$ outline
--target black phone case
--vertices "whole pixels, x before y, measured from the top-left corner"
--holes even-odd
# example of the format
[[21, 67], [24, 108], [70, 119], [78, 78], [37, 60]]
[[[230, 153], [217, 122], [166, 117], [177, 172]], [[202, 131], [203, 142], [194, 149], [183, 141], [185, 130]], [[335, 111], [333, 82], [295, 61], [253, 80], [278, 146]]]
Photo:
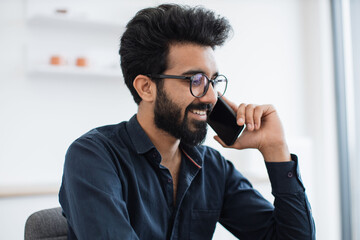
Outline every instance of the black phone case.
[[218, 135], [223, 142], [229, 146], [234, 144], [234, 143], [240, 134], [243, 130], [245, 126], [241, 126], [237, 125], [236, 120], [236, 116], [235, 112], [231, 108], [231, 107], [226, 104], [222, 98], [219, 98], [211, 113], [209, 114], [207, 122], [214, 130]]

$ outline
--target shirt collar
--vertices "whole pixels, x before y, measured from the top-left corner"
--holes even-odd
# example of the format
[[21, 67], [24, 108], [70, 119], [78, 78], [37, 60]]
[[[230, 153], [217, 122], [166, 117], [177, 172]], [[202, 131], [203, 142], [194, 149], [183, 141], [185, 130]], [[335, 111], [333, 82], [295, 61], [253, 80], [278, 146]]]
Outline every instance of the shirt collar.
[[136, 114], [127, 122], [126, 127], [131, 140], [138, 154], [143, 154], [155, 148], [155, 147], [137, 120], [137, 116]]
[[188, 160], [189, 159], [196, 167], [201, 168], [202, 168], [203, 160], [204, 157], [200, 150], [200, 149], [204, 147], [200, 146], [194, 146], [196, 147], [185, 145], [186, 144], [181, 144], [180, 147], [182, 151]]
[[[156, 149], [155, 147], [137, 120], [137, 116], [136, 114], [127, 122], [126, 127], [131, 140], [138, 154], [145, 154], [151, 150]], [[194, 147], [183, 144], [181, 144], [180, 147], [187, 159], [189, 159], [196, 167], [201, 168], [203, 161], [203, 157], [200, 150], [203, 147], [199, 146]]]

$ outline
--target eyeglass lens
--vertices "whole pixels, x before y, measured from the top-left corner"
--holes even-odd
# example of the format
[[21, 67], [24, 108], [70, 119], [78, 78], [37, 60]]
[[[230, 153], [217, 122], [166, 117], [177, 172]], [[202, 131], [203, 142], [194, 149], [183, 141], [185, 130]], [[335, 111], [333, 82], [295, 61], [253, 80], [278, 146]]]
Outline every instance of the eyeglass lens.
[[[205, 95], [209, 87], [209, 79], [204, 74], [198, 73], [200, 74], [196, 74], [190, 79], [192, 79], [191, 90], [192, 94], [196, 97], [200, 97]], [[213, 87], [215, 92], [217, 92], [218, 96], [219, 97], [220, 97], [225, 93], [227, 85], [227, 79], [222, 75], [218, 75], [213, 81]]]

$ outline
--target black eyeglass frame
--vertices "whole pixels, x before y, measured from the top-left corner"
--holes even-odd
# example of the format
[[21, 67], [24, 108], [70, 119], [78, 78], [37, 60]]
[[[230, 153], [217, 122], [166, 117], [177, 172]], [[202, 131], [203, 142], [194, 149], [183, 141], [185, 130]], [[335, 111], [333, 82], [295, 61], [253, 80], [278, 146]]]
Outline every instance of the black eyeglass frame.
[[[224, 95], [227, 89], [228, 81], [228, 80], [225, 76], [221, 74], [216, 76], [215, 79], [211, 79], [206, 75], [203, 73], [196, 73], [195, 75], [189, 76], [170, 75], [158, 74], [147, 74], [148, 77], [156, 79], [172, 79], [191, 80], [189, 81], [190, 85], [190, 91], [193, 96], [197, 98], [200, 98], [204, 96], [207, 92], [209, 88], [210, 82], [214, 88], [215, 84], [220, 81], [215, 80], [219, 77], [219, 76], [224, 77], [226, 83], [225, 88], [222, 94], [217, 96], [220, 97]], [[199, 96], [197, 96], [193, 93], [192, 88], [193, 77], [198, 74], [199, 74], [203, 75], [208, 81], [208, 84], [206, 85], [203, 93]]]

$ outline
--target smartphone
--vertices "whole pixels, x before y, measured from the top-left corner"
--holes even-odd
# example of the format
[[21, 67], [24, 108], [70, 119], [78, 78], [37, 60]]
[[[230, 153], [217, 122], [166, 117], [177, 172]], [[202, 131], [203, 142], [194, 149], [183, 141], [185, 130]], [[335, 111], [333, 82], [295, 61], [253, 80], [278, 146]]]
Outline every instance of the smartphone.
[[208, 116], [207, 122], [211, 127], [218, 135], [223, 142], [229, 146], [234, 144], [235, 141], [245, 128], [246, 125], [240, 126], [235, 122], [237, 122], [236, 118], [236, 114], [226, 102], [220, 97], [215, 105], [213, 109]]

